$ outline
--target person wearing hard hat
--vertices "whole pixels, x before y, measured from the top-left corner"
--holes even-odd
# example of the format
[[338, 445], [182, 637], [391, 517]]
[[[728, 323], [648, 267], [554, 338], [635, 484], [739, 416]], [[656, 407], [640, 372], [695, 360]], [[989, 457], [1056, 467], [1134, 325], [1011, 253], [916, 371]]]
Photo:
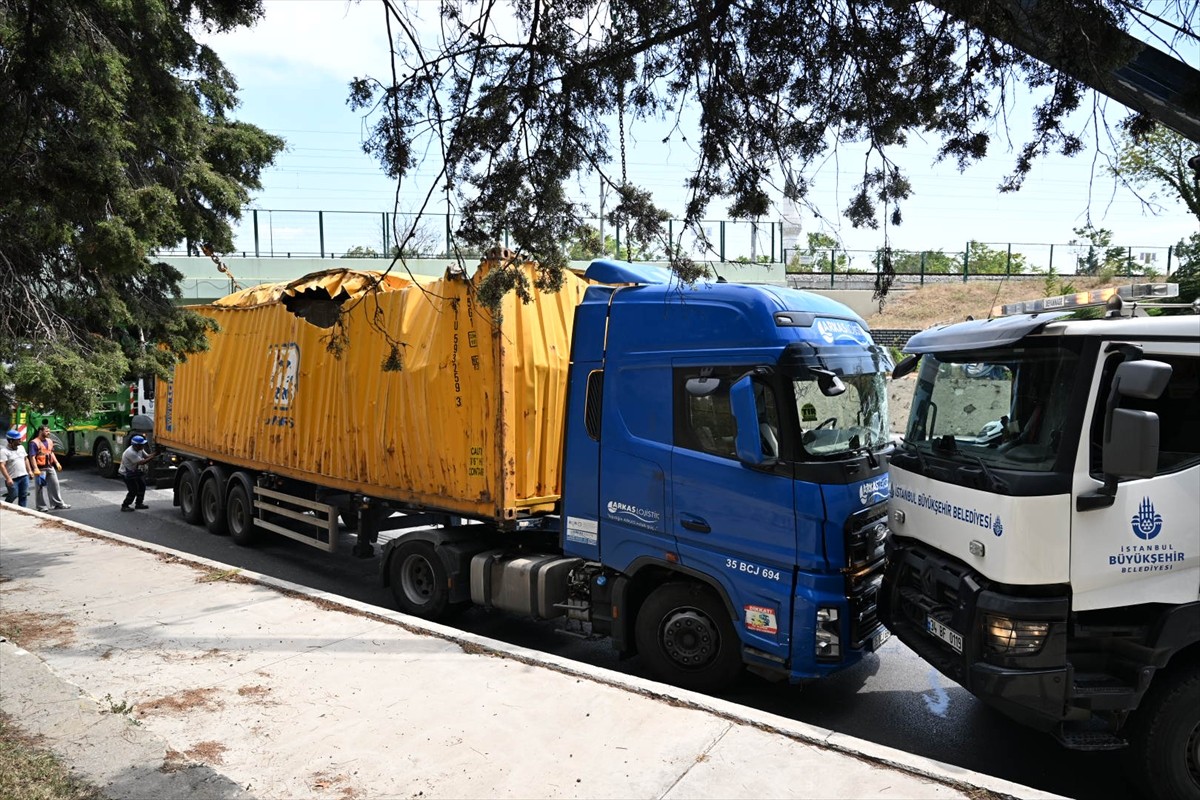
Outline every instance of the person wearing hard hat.
[[5, 444], [0, 453], [0, 473], [4, 478], [6, 490], [4, 501], [11, 504], [15, 499], [21, 507], [27, 507], [28, 501], [30, 472], [27, 453], [21, 442], [22, 435], [17, 429], [7, 430]]
[[131, 512], [135, 510], [149, 508], [144, 502], [146, 487], [146, 478], [147, 464], [156, 457], [156, 454], [146, 454], [144, 450], [147, 439], [138, 433], [132, 437], [130, 446], [122, 454], [119, 473], [127, 485], [127, 494], [121, 506], [121, 512]]

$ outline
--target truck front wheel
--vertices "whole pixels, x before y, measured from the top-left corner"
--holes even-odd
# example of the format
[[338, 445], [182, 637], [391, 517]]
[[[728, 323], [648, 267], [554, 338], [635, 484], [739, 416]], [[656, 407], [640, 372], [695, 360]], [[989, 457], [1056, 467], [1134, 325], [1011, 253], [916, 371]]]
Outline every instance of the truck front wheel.
[[390, 570], [390, 586], [398, 608], [405, 613], [435, 621], [445, 616], [450, 608], [450, 598], [447, 571], [430, 543], [422, 541], [410, 541], [398, 546], [391, 559]]
[[112, 446], [109, 441], [105, 439], [101, 439], [96, 444], [94, 450], [94, 461], [98, 472], [102, 477], [109, 478], [114, 478], [117, 476], [119, 464], [115, 461]]
[[710, 589], [693, 583], [669, 583], [654, 589], [638, 613], [635, 630], [638, 651], [652, 674], [658, 679], [687, 689], [704, 692], [715, 692], [727, 688], [739, 677], [743, 668], [740, 643], [724, 604]]
[[1200, 666], [1194, 663], [1183, 671], [1162, 676], [1163, 685], [1152, 685], [1130, 722], [1128, 732], [1130, 740], [1129, 765], [1137, 783], [1148, 790], [1148, 796], [1162, 800], [1200, 800]]

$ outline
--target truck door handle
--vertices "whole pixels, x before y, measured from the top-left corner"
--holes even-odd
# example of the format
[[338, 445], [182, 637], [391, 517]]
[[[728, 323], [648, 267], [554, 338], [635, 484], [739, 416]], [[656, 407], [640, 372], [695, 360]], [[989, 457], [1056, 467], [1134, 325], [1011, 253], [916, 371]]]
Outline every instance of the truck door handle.
[[703, 520], [696, 518], [685, 518], [681, 520], [682, 527], [693, 532], [704, 533], [711, 533], [711, 526]]

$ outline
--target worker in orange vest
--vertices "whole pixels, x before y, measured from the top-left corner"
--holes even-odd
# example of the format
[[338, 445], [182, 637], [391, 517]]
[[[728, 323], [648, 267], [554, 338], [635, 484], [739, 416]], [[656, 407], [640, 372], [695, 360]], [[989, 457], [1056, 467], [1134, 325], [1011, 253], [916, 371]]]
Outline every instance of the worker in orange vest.
[[49, 427], [43, 423], [39, 428], [36, 437], [30, 442], [29, 457], [34, 469], [33, 476], [36, 487], [36, 508], [42, 512], [71, 508], [62, 499], [58, 474], [62, 468], [54, 450], [54, 444], [49, 434]]

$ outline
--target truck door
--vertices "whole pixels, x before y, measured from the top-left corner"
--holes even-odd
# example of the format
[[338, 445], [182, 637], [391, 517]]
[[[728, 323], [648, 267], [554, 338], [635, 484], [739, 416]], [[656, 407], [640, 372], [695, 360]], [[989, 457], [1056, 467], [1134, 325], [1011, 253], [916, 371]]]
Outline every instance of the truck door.
[[795, 515], [791, 461], [780, 451], [782, 440], [777, 389], [766, 380], [754, 379], [763, 451], [778, 460], [776, 464], [751, 469], [737, 459], [734, 440], [736, 429], [729, 399], [729, 386], [750, 368], [682, 366], [677, 364], [673, 373], [674, 445], [671, 461], [672, 530], [677, 541], [681, 565], [718, 580], [732, 601], [741, 637], [750, 645], [786, 658], [789, 642], [792, 578], [796, 562]]
[[[1200, 520], [1196, 515], [1197, 489], [1200, 485], [1200, 356], [1194, 340], [1187, 342], [1149, 342], [1141, 345], [1143, 358], [1166, 363], [1173, 369], [1164, 393], [1157, 400], [1120, 399], [1117, 407], [1149, 411], [1158, 414], [1160, 435], [1157, 473], [1152, 477], [1120, 481], [1112, 505], [1081, 510], [1078, 501], [1072, 506], [1071, 579], [1075, 611], [1154, 602], [1181, 603], [1196, 601], [1200, 590]], [[1114, 370], [1125, 359], [1121, 353], [1101, 350], [1093, 383], [1090, 416], [1085, 418], [1084, 443], [1077, 456], [1074, 486], [1076, 498], [1093, 494], [1104, 484], [1101, 470], [1105, 416]]]

